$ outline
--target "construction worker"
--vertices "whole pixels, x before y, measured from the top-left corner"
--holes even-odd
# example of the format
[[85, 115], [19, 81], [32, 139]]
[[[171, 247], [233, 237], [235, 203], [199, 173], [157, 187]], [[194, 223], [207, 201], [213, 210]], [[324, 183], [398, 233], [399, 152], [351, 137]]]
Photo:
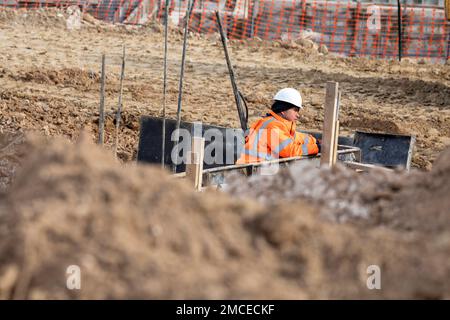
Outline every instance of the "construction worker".
[[320, 152], [320, 144], [313, 136], [296, 131], [296, 122], [298, 119], [300, 109], [303, 109], [301, 96], [298, 91], [292, 88], [284, 88], [276, 93], [273, 104], [267, 115], [253, 124], [250, 128], [249, 133], [246, 137], [244, 150], [240, 157], [236, 163], [239, 164], [251, 163], [283, 158], [306, 155], [314, 155]]

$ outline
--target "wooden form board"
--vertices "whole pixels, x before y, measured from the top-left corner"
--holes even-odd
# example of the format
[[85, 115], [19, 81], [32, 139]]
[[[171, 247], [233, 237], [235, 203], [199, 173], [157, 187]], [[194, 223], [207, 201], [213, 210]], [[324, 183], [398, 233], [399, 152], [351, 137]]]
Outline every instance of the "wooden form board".
[[448, 21], [450, 21], [450, 0], [445, 0], [444, 4], [445, 8], [445, 15]]
[[202, 185], [203, 167], [205, 144], [205, 139], [201, 137], [193, 137], [192, 140], [191, 153], [190, 151], [189, 160], [190, 160], [186, 165], [186, 177], [194, 183], [194, 190], [201, 191]]
[[348, 167], [357, 170], [363, 171], [367, 171], [375, 169], [384, 171], [388, 171], [390, 172], [394, 170], [387, 168], [374, 165], [370, 164], [365, 164], [356, 162], [348, 161], [344, 161], [346, 162], [342, 162]]
[[[224, 180], [227, 174], [233, 172], [241, 172], [246, 174], [244, 175], [250, 175], [257, 174], [260, 167], [270, 164], [278, 163], [282, 167], [298, 161], [303, 161], [318, 162], [321, 160], [316, 156], [303, 156], [299, 157], [282, 158], [274, 160], [255, 163], [234, 165], [220, 167], [216, 167], [202, 170], [202, 175], [201, 180], [196, 176], [200, 171], [200, 167], [195, 163], [186, 166], [188, 172], [182, 172], [172, 175], [173, 178], [187, 178], [194, 182], [196, 190], [201, 191], [200, 186], [204, 186], [207, 187], [211, 185], [217, 185], [217, 176], [220, 180]], [[360, 151], [359, 148], [341, 145], [338, 154], [342, 156], [353, 154], [357, 159]], [[190, 160], [192, 158], [200, 160], [195, 156], [190, 156]], [[198, 141], [196, 145], [198, 146]]]
[[337, 152], [338, 120], [339, 95], [338, 82], [327, 82], [326, 89], [325, 108], [324, 115], [322, 148], [321, 153], [321, 165], [323, 165], [331, 167], [336, 162]]
[[336, 163], [337, 159], [337, 157], [338, 142], [339, 130], [340, 124], [338, 120], [337, 120], [335, 125], [334, 142], [332, 149], [333, 154], [332, 159], [332, 163], [333, 167]]

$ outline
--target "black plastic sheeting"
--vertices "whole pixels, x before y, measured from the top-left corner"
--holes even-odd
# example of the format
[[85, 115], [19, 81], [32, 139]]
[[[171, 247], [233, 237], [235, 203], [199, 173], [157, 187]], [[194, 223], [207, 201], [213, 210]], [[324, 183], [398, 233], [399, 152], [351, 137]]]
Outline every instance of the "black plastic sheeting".
[[353, 145], [361, 149], [362, 153], [362, 163], [380, 165], [388, 167], [402, 167], [409, 171], [411, 163], [413, 149], [415, 142], [415, 136], [378, 133], [371, 133], [360, 131], [356, 131], [354, 137]]
[[[205, 159], [203, 168], [206, 169], [228, 165], [233, 165], [243, 150], [244, 144], [244, 135], [242, 129], [233, 129], [199, 123], [180, 122], [180, 151], [178, 159], [180, 160], [184, 159], [181, 164], [177, 165], [176, 172], [185, 172], [186, 157], [191, 150], [191, 141], [184, 139], [196, 136], [205, 137]], [[163, 119], [154, 117], [142, 116], [141, 123], [137, 161], [157, 164], [161, 164], [162, 144], [162, 131]], [[175, 135], [171, 134], [175, 131], [176, 125], [176, 120], [166, 119], [165, 160], [165, 164], [167, 168], [171, 168], [172, 164], [172, 151], [175, 145]], [[189, 136], [184, 135], [189, 132]], [[208, 132], [205, 136], [206, 130]]]
[[[242, 129], [233, 129], [199, 123], [181, 122], [180, 127], [180, 145], [181, 149], [178, 158], [182, 163], [178, 165], [176, 172], [184, 172], [187, 154], [191, 151], [191, 141], [186, 139], [195, 136], [205, 137], [205, 154], [204, 169], [206, 169], [234, 164], [243, 150], [244, 144], [244, 137]], [[373, 164], [388, 167], [401, 167], [409, 170], [415, 141], [415, 136], [374, 133], [356, 131], [353, 137], [339, 136], [338, 145], [352, 146], [360, 148], [362, 153], [362, 163]], [[141, 120], [141, 125], [137, 161], [155, 164], [161, 164], [162, 142], [162, 118], [143, 116]], [[176, 127], [176, 120], [166, 119], [165, 164], [168, 169], [172, 167], [172, 151], [175, 145], [173, 132]], [[310, 134], [321, 140], [322, 132], [301, 131]]]

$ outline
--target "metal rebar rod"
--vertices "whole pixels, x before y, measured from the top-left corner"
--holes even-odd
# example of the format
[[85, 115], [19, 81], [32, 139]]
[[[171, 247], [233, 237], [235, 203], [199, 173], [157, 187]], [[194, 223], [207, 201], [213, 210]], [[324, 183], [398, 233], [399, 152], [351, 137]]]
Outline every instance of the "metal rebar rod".
[[116, 115], [115, 135], [114, 152], [115, 157], [117, 157], [118, 142], [119, 130], [121, 119], [121, 114], [123, 105], [122, 101], [123, 91], [123, 82], [125, 74], [125, 58], [126, 52], [125, 45], [123, 45], [122, 63], [121, 67], [120, 82], [120, 89], [119, 94], [118, 107]]
[[101, 75], [101, 83], [100, 96], [99, 117], [99, 133], [98, 144], [102, 145], [104, 142], [104, 129], [105, 115], [104, 111], [105, 99], [105, 54], [102, 54]]
[[162, 167], [164, 170], [165, 162], [165, 154], [166, 132], [166, 104], [167, 82], [167, 57], [168, 51], [167, 53], [168, 47], [168, 11], [170, 0], [166, 0], [165, 5], [165, 10], [164, 17], [165, 23], [164, 46], [164, 55], [163, 78], [163, 111], [162, 136], [162, 140], [161, 163]]
[[[178, 149], [179, 137], [179, 132], [181, 120], [182, 96], [183, 82], [184, 72], [186, 53], [187, 44], [187, 40], [189, 29], [189, 24], [190, 16], [192, 11], [193, 3], [191, 0], [188, 0], [188, 5], [185, 20], [183, 46], [181, 64], [180, 78], [179, 83], [179, 90], [178, 99], [177, 116], [175, 136], [175, 141], [177, 149]], [[178, 150], [175, 152], [175, 158], [172, 165], [172, 169], [175, 174], [178, 160]]]
[[242, 107], [241, 100], [235, 79], [235, 74], [229, 57], [227, 45], [227, 39], [224, 33], [221, 20], [219, 11], [216, 11], [216, 16], [219, 30], [224, 50], [226, 61], [228, 67], [230, 78], [231, 83], [236, 104], [240, 121], [241, 127], [245, 133], [247, 129], [247, 120]]

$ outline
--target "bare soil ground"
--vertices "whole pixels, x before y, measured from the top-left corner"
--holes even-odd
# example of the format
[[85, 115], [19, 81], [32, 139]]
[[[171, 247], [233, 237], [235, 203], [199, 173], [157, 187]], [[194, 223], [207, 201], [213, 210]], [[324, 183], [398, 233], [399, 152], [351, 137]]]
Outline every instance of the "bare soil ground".
[[[80, 30], [67, 31], [65, 14], [52, 10], [35, 12], [0, 10], [0, 154], [0, 299], [61, 299], [168, 298], [213, 299], [402, 298], [450, 298], [450, 222], [449, 218], [450, 148], [440, 153], [450, 141], [450, 70], [448, 65], [433, 65], [416, 61], [397, 62], [339, 58], [317, 54], [317, 50], [296, 43], [232, 42], [230, 46], [241, 89], [248, 96], [251, 120], [264, 113], [277, 89], [288, 86], [301, 88], [306, 106], [298, 125], [305, 129], [321, 129], [325, 81], [339, 81], [343, 90], [341, 120], [344, 134], [358, 128], [375, 131], [416, 134], [418, 139], [414, 164], [431, 172], [389, 173], [376, 171], [364, 176], [339, 166], [331, 170], [306, 167], [293, 167], [273, 177], [254, 177], [244, 181], [239, 178], [224, 192], [209, 190], [198, 194], [184, 181], [170, 176], [159, 168], [128, 162], [135, 157], [141, 115], [160, 115], [162, 98], [162, 33], [160, 24], [151, 24], [143, 28], [105, 25], [86, 16]], [[208, 37], [191, 35], [186, 73], [183, 119], [237, 127], [238, 123], [221, 46], [215, 35]], [[111, 147], [114, 111], [117, 105], [119, 65], [123, 42], [127, 47], [124, 123], [121, 129], [120, 156], [125, 165], [114, 159], [109, 151], [94, 145], [98, 115], [100, 55], [104, 51], [108, 54], [107, 95], [107, 148]], [[170, 35], [168, 115], [175, 116], [182, 35], [174, 29]], [[66, 268], [78, 264], [82, 273], [81, 290], [68, 290], [66, 286]], [[382, 290], [368, 290], [367, 285], [367, 267], [377, 265], [381, 268]], [[33, 134], [23, 135], [22, 131], [37, 131], [48, 138]]]
[[[133, 160], [136, 155], [140, 115], [160, 116], [162, 112], [163, 38], [162, 25], [154, 23], [141, 27], [104, 24], [86, 15], [80, 30], [68, 30], [66, 26], [66, 13], [54, 10], [41, 11], [5, 10], [0, 11], [0, 63], [0, 130], [7, 131], [34, 129], [48, 135], [63, 135], [72, 139], [78, 136], [82, 127], [91, 127], [94, 139], [98, 120], [100, 61], [102, 52], [107, 53], [107, 131], [106, 135], [107, 145], [112, 146], [113, 114], [117, 108], [121, 54], [123, 43], [127, 49], [126, 79], [124, 86], [124, 109], [120, 140], [119, 155], [122, 160]], [[323, 108], [326, 81], [339, 81], [342, 90], [341, 111], [341, 134], [347, 134], [357, 129], [381, 132], [417, 134], [417, 146], [413, 161], [414, 166], [429, 170], [438, 153], [450, 144], [450, 66], [406, 59], [402, 62], [374, 60], [363, 58], [344, 58], [321, 54], [315, 49], [301, 43], [263, 42], [255, 39], [248, 41], [233, 41], [230, 45], [230, 52], [237, 76], [238, 85], [249, 101], [250, 122], [256, 120], [271, 105], [271, 98], [278, 89], [288, 86], [299, 88], [303, 94], [305, 107], [298, 125], [301, 129], [322, 130]], [[183, 101], [183, 120], [238, 127], [238, 120], [221, 44], [215, 33], [208, 36], [192, 34], [189, 39]], [[181, 54], [182, 34], [173, 28], [169, 41], [169, 59], [168, 116], [174, 118], [176, 113]]]
[[[377, 176], [377, 172], [359, 179], [348, 169], [310, 171], [311, 175], [323, 176], [308, 188], [313, 194], [324, 188], [322, 199], [334, 204], [341, 201], [344, 205], [330, 215], [322, 215], [331, 209], [304, 192], [305, 186], [292, 180], [293, 169], [246, 187], [246, 181], [240, 183], [240, 199], [218, 191], [194, 192], [187, 182], [170, 176], [159, 168], [145, 165], [120, 165], [106, 150], [94, 145], [86, 135], [73, 144], [65, 140], [52, 138], [48, 141], [29, 137], [20, 142], [17, 136], [4, 139], [15, 145], [8, 154], [19, 156], [24, 142], [30, 152], [21, 161], [21, 168], [7, 192], [0, 192], [0, 299], [128, 299], [132, 298], [147, 299], [326, 299], [330, 298], [365, 299], [395, 298], [400, 299], [450, 299], [450, 244], [449, 227], [450, 149], [443, 153], [430, 173], [413, 173], [407, 178], [393, 174]], [[80, 266], [81, 273], [81, 290], [68, 290], [66, 269], [72, 265]], [[381, 290], [368, 290], [368, 266], [377, 265], [381, 271]], [[355, 217], [352, 204], [374, 209], [367, 216]], [[254, 201], [257, 193], [264, 194], [263, 201]], [[339, 223], [329, 217], [349, 217]], [[361, 179], [369, 181], [360, 186]]]

